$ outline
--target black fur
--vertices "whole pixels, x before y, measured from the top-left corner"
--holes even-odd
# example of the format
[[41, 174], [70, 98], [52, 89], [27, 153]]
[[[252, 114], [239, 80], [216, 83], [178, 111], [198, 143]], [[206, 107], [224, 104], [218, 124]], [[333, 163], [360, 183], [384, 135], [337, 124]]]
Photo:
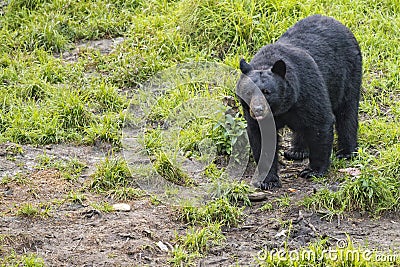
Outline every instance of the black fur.
[[[285, 126], [289, 127], [294, 133], [291, 150], [285, 152], [285, 157], [291, 159], [300, 159], [309, 157], [309, 167], [300, 173], [301, 177], [319, 176], [324, 175], [329, 167], [333, 141], [333, 131], [334, 123], [338, 136], [337, 156], [341, 158], [349, 158], [357, 149], [358, 110], [362, 73], [362, 59], [359, 46], [353, 34], [344, 25], [332, 18], [319, 15], [315, 15], [305, 18], [297, 23], [281, 36], [276, 43], [264, 46], [260, 49], [249, 63], [241, 59], [240, 66], [242, 73], [237, 85], [237, 94], [240, 99], [248, 125], [247, 129], [254, 158], [259, 164], [261, 144], [260, 131], [258, 121], [264, 119], [267, 113], [266, 101], [268, 102], [275, 120], [277, 130]], [[259, 186], [263, 189], [281, 185], [277, 173], [277, 155], [275, 155], [273, 166], [263, 181]]]

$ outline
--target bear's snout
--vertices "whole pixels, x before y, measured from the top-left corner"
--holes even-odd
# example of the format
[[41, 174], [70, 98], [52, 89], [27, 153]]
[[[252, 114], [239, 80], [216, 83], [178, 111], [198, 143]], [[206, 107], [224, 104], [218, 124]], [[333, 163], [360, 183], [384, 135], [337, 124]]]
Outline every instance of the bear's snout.
[[250, 113], [251, 117], [257, 120], [259, 120], [264, 119], [267, 115], [269, 111], [265, 98], [263, 96], [259, 96], [257, 97], [253, 97], [250, 103]]

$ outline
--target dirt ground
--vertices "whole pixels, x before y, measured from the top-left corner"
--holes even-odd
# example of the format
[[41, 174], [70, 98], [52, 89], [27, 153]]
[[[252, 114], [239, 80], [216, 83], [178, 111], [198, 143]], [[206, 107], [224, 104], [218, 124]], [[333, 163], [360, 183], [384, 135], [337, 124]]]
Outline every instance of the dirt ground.
[[[187, 226], [177, 220], [176, 210], [168, 204], [153, 205], [148, 197], [128, 202], [132, 209], [128, 212], [101, 212], [92, 208], [87, 203], [106, 201], [114, 203], [112, 199], [85, 191], [87, 198], [82, 204], [73, 204], [68, 201], [63, 201], [71, 190], [79, 190], [90, 177], [96, 163], [104, 157], [107, 148], [60, 145], [53, 145], [42, 147], [22, 146], [24, 153], [12, 156], [6, 150], [14, 144], [2, 144], [0, 150], [0, 177], [15, 176], [18, 172], [27, 174], [25, 182], [17, 180], [0, 185], [0, 232], [3, 237], [0, 255], [4, 256], [12, 250], [18, 253], [36, 253], [43, 258], [48, 266], [161, 266], [168, 265], [169, 253], [156, 244], [160, 241], [170, 250], [176, 241], [176, 234], [184, 234]], [[295, 204], [298, 200], [313, 192], [316, 183], [295, 177], [294, 172], [305, 163], [297, 163], [285, 165], [281, 172], [283, 188], [267, 193], [267, 198], [261, 202], [255, 202], [252, 206], [245, 209], [245, 221], [237, 227], [224, 229], [225, 240], [222, 245], [211, 248], [207, 256], [198, 261], [200, 266], [227, 266], [236, 264], [240, 266], [254, 266], [257, 254], [262, 249], [281, 248], [286, 239], [288, 246], [294, 249], [326, 236], [333, 242], [346, 239], [346, 233], [357, 244], [384, 251], [400, 249], [400, 225], [399, 214], [388, 214], [376, 219], [371, 218], [366, 214], [355, 213], [345, 214], [340, 220], [336, 217], [329, 221], [321, 218], [322, 214], [310, 212]], [[88, 166], [77, 181], [69, 182], [62, 178], [56, 169], [37, 170], [33, 167], [38, 164], [37, 157], [45, 152], [49, 156], [59, 159], [77, 158]], [[17, 214], [18, 207], [26, 203], [51, 205], [50, 217], [25, 217]], [[263, 211], [259, 209], [264, 203], [288, 193], [292, 203], [289, 207]], [[289, 227], [282, 222], [292, 220], [290, 238], [285, 234]]]
[[[12, 250], [19, 254], [34, 253], [43, 258], [47, 266], [167, 266], [171, 249], [176, 242], [176, 235], [184, 235], [188, 226], [177, 220], [176, 210], [171, 205], [165, 204], [153, 205], [149, 196], [127, 202], [131, 207], [130, 212], [102, 212], [93, 208], [88, 204], [105, 202], [116, 203], [112, 199], [86, 191], [86, 200], [81, 204], [74, 204], [70, 201], [65, 201], [69, 192], [78, 191], [87, 183], [95, 169], [95, 165], [104, 158], [110, 147], [101, 143], [92, 147], [62, 144], [37, 147], [26, 145], [22, 146], [23, 153], [10, 153], [14, 144], [8, 143], [0, 145], [0, 179], [11, 177], [20, 177], [9, 182], [0, 184], [0, 258], [8, 255]], [[286, 241], [289, 247], [294, 249], [305, 245], [322, 237], [330, 237], [333, 246], [339, 240], [346, 240], [347, 233], [357, 245], [367, 245], [370, 249], [400, 251], [400, 213], [385, 214], [379, 218], [370, 218], [367, 214], [349, 213], [340, 218], [335, 217], [331, 220], [322, 219], [323, 214], [308, 211], [296, 203], [305, 196], [312, 194], [316, 186], [314, 182], [299, 178], [295, 175], [306, 163], [284, 163], [281, 173], [283, 187], [267, 193], [267, 198], [260, 202], [254, 202], [252, 206], [245, 209], [245, 220], [237, 227], [224, 229], [225, 240], [221, 245], [211, 248], [207, 255], [198, 262], [198, 266], [255, 266], [257, 253], [262, 249], [281, 248]], [[77, 180], [68, 181], [62, 178], [59, 171], [53, 169], [37, 170], [38, 156], [45, 154], [56, 159], [66, 160], [76, 158], [85, 163], [87, 167]], [[75, 61], [80, 49], [85, 46], [97, 49], [106, 54], [123, 39], [93, 41], [85, 44], [78, 44], [75, 50], [63, 54], [64, 60]], [[17, 214], [18, 208], [27, 203], [37, 205], [42, 204], [43, 210], [50, 207], [48, 217], [28, 217]], [[292, 199], [289, 207], [263, 211], [258, 209], [265, 203], [286, 194]], [[283, 222], [292, 220], [292, 228], [287, 239], [288, 225]], [[160, 247], [160, 240], [165, 246]]]

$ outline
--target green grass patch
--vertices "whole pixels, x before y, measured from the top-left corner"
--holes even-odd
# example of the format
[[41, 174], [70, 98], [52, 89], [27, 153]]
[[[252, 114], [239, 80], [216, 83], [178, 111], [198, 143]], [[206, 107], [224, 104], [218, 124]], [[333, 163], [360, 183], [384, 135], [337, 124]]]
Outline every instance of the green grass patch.
[[42, 267], [46, 266], [44, 260], [40, 257], [39, 256], [32, 253], [28, 253], [21, 255], [19, 255], [15, 252], [10, 253], [12, 254], [7, 255], [4, 257], [0, 258], [0, 265], [2, 266], [15, 267], [21, 266], [30, 267]]
[[239, 182], [238, 181], [230, 182], [224, 182], [220, 180], [214, 182], [211, 189], [211, 193], [212, 197], [216, 199], [221, 198], [227, 199], [231, 204], [237, 206], [241, 204], [247, 206], [251, 206], [251, 202], [248, 196], [250, 193], [254, 192], [254, 188], [250, 187], [250, 185], [243, 181]]
[[181, 169], [176, 161], [171, 161], [174, 160], [170, 158], [166, 153], [162, 152], [156, 157], [156, 158], [155, 162], [153, 164], [156, 170], [162, 177], [166, 179], [166, 180], [178, 185], [188, 186], [194, 184], [194, 181]]
[[310, 208], [327, 210], [331, 214], [339, 214], [346, 210], [365, 210], [377, 215], [385, 211], [396, 210], [400, 209], [400, 180], [399, 180], [400, 146], [397, 144], [384, 151], [377, 157], [373, 157], [359, 150], [359, 159], [354, 161], [361, 169], [361, 175], [355, 177], [351, 176], [347, 176], [344, 181], [340, 184], [338, 191], [331, 191], [327, 189], [323, 189], [310, 197], [307, 197], [304, 201], [304, 205]]
[[211, 246], [215, 246], [221, 244], [225, 239], [224, 235], [222, 234], [221, 225], [217, 223], [208, 224], [208, 225], [201, 228], [196, 227], [190, 227], [187, 231], [185, 235], [177, 237], [177, 243], [174, 248], [169, 262], [172, 266], [191, 266], [194, 264], [194, 260], [198, 258], [207, 253], [207, 252]]
[[44, 218], [50, 216], [51, 208], [51, 207], [46, 204], [44, 204], [34, 205], [30, 203], [26, 203], [19, 206], [17, 210], [16, 215], [22, 217], [31, 217], [29, 218], [38, 217]]
[[220, 198], [215, 200], [211, 201], [205, 205], [201, 206], [185, 205], [181, 207], [179, 212], [181, 220], [190, 224], [195, 225], [202, 225], [210, 223], [218, 223], [229, 227], [232, 226], [237, 226], [242, 220], [244, 215], [243, 212], [244, 208], [240, 208], [231, 204], [226, 198]]
[[256, 260], [259, 266], [273, 266], [277, 267], [296, 266], [331, 266], [335, 267], [342, 266], [349, 266], [353, 267], [360, 266], [396, 266], [399, 264], [400, 260], [398, 255], [389, 251], [383, 251], [371, 250], [367, 248], [355, 246], [350, 239], [346, 240], [340, 240], [337, 245], [333, 246], [330, 245], [328, 240], [325, 239], [311, 244], [309, 246], [294, 250], [287, 248], [269, 250], [263, 250], [258, 253]]
[[52, 168], [57, 170], [61, 172], [61, 177], [67, 180], [76, 180], [82, 172], [87, 166], [86, 164], [82, 162], [77, 158], [73, 158], [65, 160], [57, 159], [48, 155], [45, 153], [37, 157], [38, 164], [34, 168], [41, 170]]
[[93, 190], [99, 192], [105, 192], [111, 190], [115, 190], [116, 188], [127, 187], [133, 184], [133, 180], [128, 166], [125, 160], [121, 158], [117, 157], [106, 157], [102, 162], [98, 163], [96, 170], [92, 176], [92, 180], [89, 187]]

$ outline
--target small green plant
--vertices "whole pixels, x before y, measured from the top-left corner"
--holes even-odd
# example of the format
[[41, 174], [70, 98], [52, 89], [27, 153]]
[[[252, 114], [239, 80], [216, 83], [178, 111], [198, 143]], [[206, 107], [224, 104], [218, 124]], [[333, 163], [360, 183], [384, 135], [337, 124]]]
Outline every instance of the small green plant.
[[273, 206], [272, 203], [268, 202], [266, 203], [265, 203], [258, 209], [261, 211], [271, 211], [273, 210]]
[[221, 198], [208, 202], [206, 205], [197, 207], [192, 205], [186, 205], [180, 208], [180, 218], [184, 221], [189, 223], [193, 225], [202, 225], [210, 223], [218, 223], [229, 227], [238, 225], [243, 217], [243, 209], [232, 205], [226, 198]]
[[90, 125], [93, 120], [93, 114], [90, 112], [85, 104], [86, 100], [84, 99], [84, 95], [80, 92], [68, 91], [64, 91], [64, 94], [59, 96], [59, 97], [63, 98], [56, 102], [57, 104], [56, 110], [61, 126], [64, 128], [77, 130], [79, 131]]
[[114, 210], [113, 206], [107, 202], [102, 202], [98, 203], [91, 203], [90, 206], [97, 210], [101, 212], [108, 213], [113, 212]]
[[50, 167], [52, 161], [53, 163], [54, 159], [48, 155], [47, 154], [45, 151], [44, 153], [38, 156], [37, 156], [36, 160], [38, 161], [38, 165], [35, 166], [36, 169], [44, 169], [48, 167]]
[[221, 225], [217, 223], [213, 223], [199, 229], [193, 227], [188, 230], [185, 236], [181, 237], [179, 241], [185, 249], [191, 252], [195, 252], [204, 253], [208, 250], [210, 245], [217, 245], [221, 243], [225, 238], [222, 233], [221, 229]]
[[28, 175], [25, 173], [19, 172], [12, 176], [7, 175], [0, 180], [0, 184], [15, 183], [19, 185], [24, 185], [29, 183]]
[[153, 195], [151, 196], [150, 197], [150, 203], [155, 206], [157, 206], [161, 204], [162, 203], [160, 199], [158, 198], [156, 197], [158, 196]]
[[24, 151], [21, 145], [17, 144], [11, 144], [6, 147], [6, 152], [7, 156], [13, 156], [17, 155], [25, 153], [24, 152]]
[[290, 201], [291, 201], [290, 197], [286, 194], [283, 195], [285, 196], [280, 197], [275, 199], [275, 201], [281, 209], [282, 208], [286, 208], [290, 206]]
[[213, 140], [217, 147], [217, 152], [222, 155], [225, 154], [235, 157], [239, 155], [231, 155], [233, 146], [238, 142], [244, 142], [247, 140], [243, 138], [246, 136], [246, 124], [243, 118], [241, 118], [239, 113], [234, 116], [230, 114], [225, 114], [225, 120], [216, 123], [213, 128], [211, 134], [210, 132], [209, 137]]
[[108, 196], [116, 200], [124, 200], [122, 201], [138, 199], [144, 195], [144, 192], [141, 190], [136, 188], [128, 187], [119, 187], [121, 188], [112, 189], [107, 192]]
[[302, 205], [309, 209], [318, 210], [326, 213], [326, 217], [331, 220], [333, 216], [342, 214], [346, 208], [346, 204], [340, 200], [340, 193], [331, 191], [326, 188], [317, 191], [313, 196], [305, 197], [302, 202]]
[[32, 203], [27, 203], [20, 206], [17, 211], [17, 216], [26, 217], [48, 217], [50, 216], [51, 208], [50, 206], [45, 204], [41, 204], [37, 206], [30, 204]]
[[16, 252], [12, 251], [10, 254], [0, 258], [0, 266], [5, 266], [16, 267], [20, 266], [31, 267], [42, 267], [46, 266], [43, 259], [37, 255], [31, 253], [20, 255], [19, 256]]
[[67, 200], [73, 203], [82, 204], [86, 199], [86, 195], [82, 193], [78, 192], [71, 191], [68, 193]]
[[172, 252], [172, 256], [168, 261], [174, 266], [183, 266], [181, 265], [189, 266], [193, 264], [193, 260], [200, 257], [206, 253], [211, 246], [219, 245], [223, 241], [225, 240], [225, 236], [222, 233], [221, 229], [221, 225], [217, 223], [212, 223], [200, 228], [190, 227], [187, 231], [185, 235], [178, 237], [178, 243], [175, 247]]
[[86, 167], [87, 167], [85, 163], [81, 162], [78, 158], [73, 158], [66, 160], [57, 160], [56, 157], [52, 157], [44, 153], [37, 157], [38, 164], [34, 168], [42, 170], [52, 168], [60, 171], [62, 177], [67, 180], [75, 180]]
[[168, 157], [166, 153], [162, 152], [160, 152], [157, 157], [154, 163], [153, 163], [156, 170], [162, 177], [171, 182], [178, 185], [186, 186], [193, 185], [194, 183], [193, 179], [190, 178], [184, 171], [179, 168], [178, 163], [171, 161], [170, 157]]
[[214, 198], [225, 198], [234, 205], [239, 205], [237, 204], [242, 203], [246, 206], [251, 206], [251, 202], [248, 196], [251, 193], [255, 190], [249, 186], [246, 182], [242, 181], [240, 182], [236, 181], [232, 182], [227, 182], [217, 181], [213, 183], [212, 191], [211, 193]]
[[39, 215], [40, 213], [39, 209], [38, 208], [33, 206], [32, 204], [28, 203], [26, 204], [22, 204], [24, 205], [20, 206], [17, 212], [18, 217], [19, 216], [34, 217]]
[[97, 165], [96, 170], [92, 176], [92, 181], [89, 187], [94, 190], [99, 192], [103, 192], [114, 189], [120, 187], [127, 187], [133, 182], [129, 168], [125, 160], [121, 158], [113, 158], [107, 157], [101, 162]]
[[194, 266], [195, 264], [194, 260], [201, 257], [201, 254], [197, 252], [190, 252], [186, 251], [183, 247], [179, 246], [175, 246], [172, 252], [172, 254], [168, 261], [171, 265], [176, 267], [185, 266]]
[[204, 175], [212, 180], [216, 180], [220, 179], [224, 172], [224, 170], [217, 167], [215, 163], [209, 163], [211, 164], [207, 165], [204, 171]]

